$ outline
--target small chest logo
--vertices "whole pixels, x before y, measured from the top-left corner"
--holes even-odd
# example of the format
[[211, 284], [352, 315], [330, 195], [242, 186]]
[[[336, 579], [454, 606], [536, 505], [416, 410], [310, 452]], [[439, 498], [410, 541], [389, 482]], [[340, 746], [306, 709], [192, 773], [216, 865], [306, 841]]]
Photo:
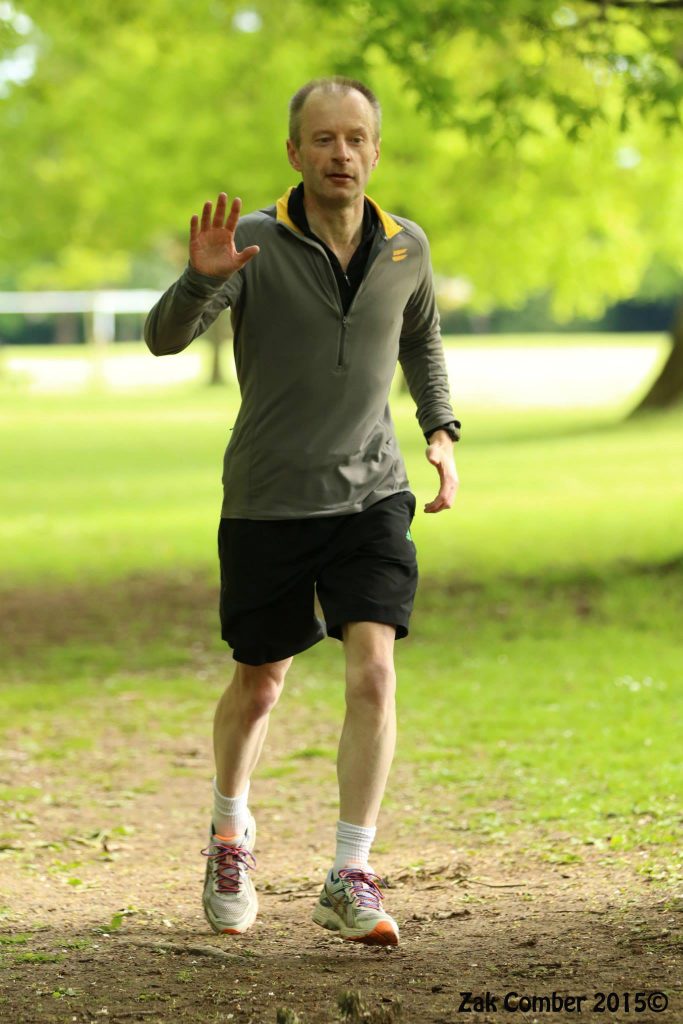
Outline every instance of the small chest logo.
[[392, 250], [392, 262], [399, 262], [403, 260], [407, 257], [408, 253], [407, 248], [401, 248]]

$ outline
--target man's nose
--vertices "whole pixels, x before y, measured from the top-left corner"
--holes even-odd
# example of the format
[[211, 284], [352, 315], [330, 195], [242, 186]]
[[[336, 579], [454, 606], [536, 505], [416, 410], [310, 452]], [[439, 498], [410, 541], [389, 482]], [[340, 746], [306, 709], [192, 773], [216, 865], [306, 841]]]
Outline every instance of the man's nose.
[[333, 150], [333, 155], [335, 159], [342, 161], [348, 161], [350, 154], [350, 150], [345, 139], [340, 137], [335, 140], [335, 144]]

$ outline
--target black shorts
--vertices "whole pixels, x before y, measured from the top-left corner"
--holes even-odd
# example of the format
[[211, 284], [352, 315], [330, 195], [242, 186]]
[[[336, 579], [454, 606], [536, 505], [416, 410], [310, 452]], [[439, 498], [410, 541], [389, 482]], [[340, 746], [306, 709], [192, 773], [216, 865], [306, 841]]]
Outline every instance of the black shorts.
[[[404, 490], [379, 501], [359, 513], [303, 519], [275, 520], [221, 519], [218, 536], [221, 577], [220, 610], [222, 637], [232, 647], [234, 660], [254, 665], [281, 660], [309, 648], [327, 635], [342, 640], [342, 624], [351, 621], [372, 621], [395, 625], [397, 639], [406, 637], [418, 579], [415, 547], [409, 531], [416, 510], [415, 496]], [[315, 615], [314, 588], [326, 619], [324, 623]]]

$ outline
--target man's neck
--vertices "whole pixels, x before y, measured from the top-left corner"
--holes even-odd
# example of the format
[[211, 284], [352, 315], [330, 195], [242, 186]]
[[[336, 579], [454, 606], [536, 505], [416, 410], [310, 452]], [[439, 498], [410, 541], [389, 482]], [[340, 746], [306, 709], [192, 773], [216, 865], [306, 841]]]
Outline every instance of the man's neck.
[[352, 205], [341, 207], [326, 207], [316, 203], [314, 198], [304, 192], [304, 208], [311, 231], [320, 238], [335, 252], [343, 252], [354, 251], [360, 243], [362, 236], [364, 209], [364, 196], [359, 197], [358, 201]]

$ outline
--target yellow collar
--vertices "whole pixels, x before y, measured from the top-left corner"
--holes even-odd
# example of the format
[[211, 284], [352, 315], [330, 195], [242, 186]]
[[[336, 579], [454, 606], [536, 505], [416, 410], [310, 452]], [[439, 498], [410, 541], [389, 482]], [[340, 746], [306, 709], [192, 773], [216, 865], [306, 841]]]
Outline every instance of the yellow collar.
[[[369, 196], [365, 196], [375, 209], [382, 225], [387, 239], [391, 239], [396, 235], [403, 230], [403, 227], [394, 220], [391, 216], [381, 209], [379, 205]], [[283, 223], [297, 233], [302, 234], [301, 230], [297, 226], [290, 218], [288, 212], [288, 205], [289, 197], [295, 186], [291, 186], [276, 202], [277, 221]]]

